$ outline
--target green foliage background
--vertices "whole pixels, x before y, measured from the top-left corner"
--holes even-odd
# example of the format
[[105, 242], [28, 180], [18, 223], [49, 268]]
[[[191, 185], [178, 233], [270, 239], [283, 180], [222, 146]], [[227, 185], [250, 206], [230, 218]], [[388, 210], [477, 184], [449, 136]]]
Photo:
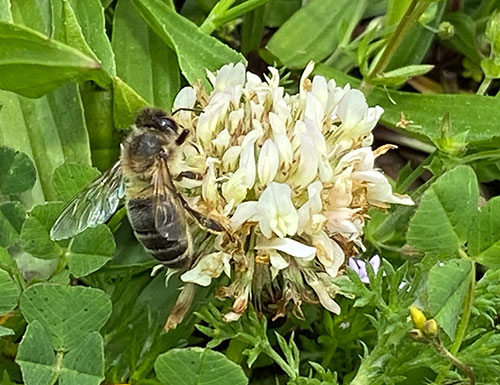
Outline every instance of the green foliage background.
[[[414, 304], [439, 323], [439, 336], [450, 355], [472, 371], [477, 384], [500, 384], [500, 336], [497, 325], [500, 306], [500, 205], [498, 183], [500, 179], [500, 125], [496, 117], [500, 108], [497, 92], [500, 73], [500, 25], [498, 0], [219, 0], [0, 0], [0, 383], [33, 385], [150, 384], [322, 384], [433, 384], [472, 383], [462, 368], [430, 345], [410, 340], [409, 305]], [[180, 283], [174, 275], [165, 287], [164, 276], [150, 277], [154, 261], [135, 240], [121, 210], [108, 224], [87, 230], [70, 241], [52, 242], [48, 233], [64, 203], [116, 160], [122, 135], [140, 108], [150, 104], [169, 110], [180, 86], [200, 81], [209, 88], [205, 73], [227, 63], [242, 62], [259, 74], [267, 64], [281, 67], [287, 90], [295, 91], [301, 71], [311, 59], [318, 63], [314, 72], [363, 90], [370, 104], [384, 107], [381, 124], [393, 129], [393, 141], [421, 152], [421, 162], [403, 167], [393, 184], [396, 192], [412, 194], [417, 207], [395, 207], [386, 212], [373, 211], [366, 229], [366, 258], [378, 253], [385, 259], [377, 272], [368, 265], [369, 284], [363, 283], [353, 270], [335, 280], [345, 298], [338, 298], [343, 312], [337, 317], [317, 307], [305, 306], [305, 321], [291, 317], [269, 323], [252, 309], [238, 323], [221, 322], [225, 304], [212, 298], [212, 288], [199, 289], [192, 312], [177, 329], [162, 334], [162, 326], [177, 296]], [[424, 174], [425, 183], [411, 187]]]

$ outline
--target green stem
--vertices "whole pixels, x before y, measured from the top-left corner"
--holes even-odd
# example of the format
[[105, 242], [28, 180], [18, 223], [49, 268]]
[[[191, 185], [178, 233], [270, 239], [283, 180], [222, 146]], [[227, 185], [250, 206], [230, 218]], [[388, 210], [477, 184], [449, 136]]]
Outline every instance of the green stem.
[[350, 383], [350, 385], [373, 385], [374, 381], [373, 380], [376, 376], [376, 368], [372, 367], [373, 363], [377, 361], [385, 352], [387, 341], [389, 337], [387, 334], [378, 341], [376, 346], [368, 356], [362, 360], [361, 364], [355, 377]]
[[458, 161], [462, 164], [470, 163], [478, 160], [493, 159], [500, 159], [500, 150], [491, 150], [487, 151], [483, 151], [463, 157]]
[[217, 19], [223, 16], [229, 8], [236, 0], [220, 0], [212, 9], [209, 14], [200, 27], [200, 30], [208, 34], [210, 34], [218, 27], [217, 23]]
[[[443, 347], [453, 359], [452, 363], [466, 373], [469, 377], [471, 385], [475, 383], [474, 377], [470, 369], [455, 358], [465, 337], [471, 314], [472, 308], [475, 285], [475, 263], [471, 261], [472, 266], [470, 276], [470, 283], [466, 298], [465, 298], [461, 320], [456, 332], [455, 339], [448, 352], [444, 346]], [[449, 369], [449, 365], [440, 371], [434, 382], [436, 385], [440, 385], [444, 380]], [[458, 251], [464, 259], [470, 259], [466, 253], [462, 250]], [[444, 357], [450, 359], [449, 355]]]
[[[442, 342], [437, 339], [432, 341], [432, 346], [444, 357], [463, 372], [466, 374], [469, 379], [469, 385], [475, 385], [475, 377], [472, 371], [468, 366], [464, 364], [459, 360], [449, 351], [446, 348], [442, 343]], [[439, 384], [438, 383], [436, 378], [435, 384]]]
[[[244, 2], [235, 6], [230, 9], [222, 7], [214, 12], [216, 5], [209, 15], [200, 27], [203, 32], [210, 34], [216, 29], [221, 26], [241, 16], [246, 13], [251, 11], [265, 4], [271, 0], [248, 0]], [[231, 4], [234, 2], [233, 0]]]
[[494, 80], [491, 78], [485, 77], [482, 82], [479, 88], [476, 93], [478, 95], [484, 95], [489, 87], [491, 83]]
[[430, 155], [413, 170], [397, 187], [399, 192], [405, 192], [418, 178], [425, 171], [425, 167], [431, 163], [434, 158], [434, 153]]
[[277, 364], [283, 369], [292, 381], [298, 378], [299, 374], [295, 372], [281, 356], [274, 350], [272, 348], [268, 341], [262, 345], [262, 351], [267, 355]]
[[365, 90], [365, 93], [369, 93], [373, 87], [373, 85], [369, 84], [371, 80], [381, 75], [386, 68], [398, 48], [408, 33], [428, 7], [431, 1], [429, 0], [412, 0], [409, 6], [387, 44], [380, 58], [376, 63], [373, 69], [369, 73], [362, 83], [361, 88]]

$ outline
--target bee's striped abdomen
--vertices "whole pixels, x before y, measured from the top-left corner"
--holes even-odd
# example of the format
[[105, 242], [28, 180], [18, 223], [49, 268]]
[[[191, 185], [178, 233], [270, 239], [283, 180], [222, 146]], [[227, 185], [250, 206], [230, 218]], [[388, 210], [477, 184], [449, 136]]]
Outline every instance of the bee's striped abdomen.
[[153, 197], [130, 199], [127, 204], [129, 220], [137, 238], [154, 257], [169, 267], [183, 267], [188, 261], [185, 255], [188, 248], [188, 241], [185, 236], [181, 239], [171, 239], [163, 236], [157, 231], [155, 223], [155, 217], [153, 207]]

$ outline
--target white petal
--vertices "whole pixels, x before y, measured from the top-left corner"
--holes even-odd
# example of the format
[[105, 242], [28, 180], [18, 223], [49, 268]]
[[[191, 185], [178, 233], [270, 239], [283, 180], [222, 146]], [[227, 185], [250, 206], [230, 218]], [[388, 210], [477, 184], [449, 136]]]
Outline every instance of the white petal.
[[313, 215], [318, 213], [321, 211], [322, 207], [321, 193], [323, 186], [321, 182], [317, 181], [308, 186], [308, 200], [302, 205], [298, 211], [299, 219], [297, 234], [301, 235], [313, 220]]
[[208, 169], [207, 173], [203, 181], [202, 188], [202, 196], [205, 201], [210, 203], [214, 208], [217, 204], [219, 199], [218, 189], [214, 172], [213, 165], [214, 164], [210, 163]]
[[173, 105], [173, 110], [175, 111], [176, 109], [183, 108], [193, 108], [194, 105], [196, 101], [196, 95], [194, 90], [193, 87], [185, 87], [180, 90], [175, 99]]
[[224, 172], [234, 171], [236, 169], [241, 151], [241, 146], [233, 146], [227, 149], [222, 157], [222, 167]]
[[243, 108], [240, 108], [240, 109], [232, 111], [229, 114], [228, 121], [229, 119], [229, 133], [234, 134], [241, 122], [244, 116], [244, 112]]
[[317, 150], [314, 145], [310, 137], [306, 134], [302, 134], [300, 143], [299, 152], [300, 155], [298, 168], [294, 175], [293, 179], [294, 183], [299, 188], [304, 188], [310, 184], [316, 177], [318, 168], [318, 155]]
[[269, 115], [269, 122], [271, 126], [272, 130], [274, 134], [286, 134], [286, 127], [285, 123], [276, 113], [270, 112]]
[[306, 79], [308, 79], [310, 75], [313, 71], [315, 65], [313, 61], [310, 61], [307, 65], [303, 72], [301, 76], [300, 83], [300, 95], [305, 97], [305, 93], [308, 91], [305, 88], [305, 83]]
[[288, 137], [284, 134], [274, 134], [274, 141], [278, 149], [280, 161], [280, 165], [290, 165], [293, 159], [293, 155], [291, 143]]
[[274, 178], [278, 169], [279, 161], [279, 156], [277, 147], [271, 139], [267, 139], [264, 143], [260, 151], [258, 161], [257, 167], [259, 180], [264, 186], [270, 183]]
[[212, 279], [219, 277], [224, 269], [224, 258], [230, 258], [229, 254], [222, 252], [215, 252], [204, 256], [199, 259], [195, 267], [181, 275], [181, 280], [184, 282], [188, 282], [195, 283], [202, 286], [206, 286], [210, 285]]
[[311, 92], [318, 100], [321, 104], [323, 106], [322, 111], [324, 111], [324, 107], [326, 106], [328, 99], [328, 85], [327, 81], [325, 77], [317, 75], [313, 77], [312, 83]]
[[236, 231], [247, 221], [257, 221], [257, 207], [258, 203], [255, 201], [249, 201], [247, 202], [243, 202], [238, 205], [231, 219], [231, 226], [234, 231]]
[[317, 250], [317, 256], [319, 260], [324, 266], [328, 274], [333, 277], [337, 276], [339, 269], [345, 261], [345, 256], [344, 252], [340, 246], [335, 241], [330, 238], [323, 231], [317, 235], [313, 236], [313, 243]]
[[211, 277], [202, 273], [200, 268], [199, 267], [195, 267], [181, 275], [180, 279], [184, 282], [188, 282], [198, 284], [198, 285], [206, 287], [210, 285], [211, 281]]
[[304, 115], [305, 119], [311, 120], [320, 127], [323, 121], [324, 115], [324, 106], [321, 102], [316, 96], [309, 92], [306, 97], [306, 102]]
[[342, 122], [342, 126], [349, 130], [353, 129], [358, 123], [363, 120], [367, 112], [368, 108], [365, 97], [362, 92], [356, 89], [353, 89], [346, 93], [340, 101], [338, 107], [337, 113], [340, 118]]
[[316, 248], [309, 246], [294, 240], [288, 238], [280, 239], [273, 239], [269, 240], [264, 238], [260, 238], [257, 243], [256, 249], [268, 250], [273, 249], [281, 251], [290, 255], [296, 258], [300, 258], [306, 260], [310, 260], [314, 258], [316, 254]]
[[281, 254], [274, 250], [269, 250], [270, 260], [271, 266], [278, 270], [286, 269], [289, 265], [289, 263]]
[[222, 153], [223, 150], [228, 147], [230, 140], [230, 134], [228, 130], [227, 129], [223, 129], [216, 137], [216, 138], [212, 140], [212, 143], [218, 151]]
[[229, 179], [228, 181], [222, 184], [222, 194], [228, 203], [231, 202], [233, 206], [240, 203], [245, 199], [247, 192], [247, 188], [245, 182], [246, 177], [245, 175], [245, 171], [239, 168]]
[[384, 203], [391, 203], [407, 205], [413, 205], [414, 203], [409, 196], [396, 195], [392, 193], [392, 187], [384, 175], [377, 171], [371, 170], [373, 171], [364, 171], [354, 172], [352, 175], [353, 180], [364, 182], [368, 182], [367, 187], [367, 199], [369, 203], [376, 205], [380, 205], [384, 206]]
[[256, 171], [255, 152], [255, 141], [263, 134], [257, 130], [252, 130], [243, 139], [239, 165], [240, 169], [244, 170], [245, 174], [245, 184], [247, 188], [252, 188], [255, 182]]
[[298, 225], [298, 214], [291, 200], [291, 190], [289, 185], [273, 182], [266, 187], [266, 188], [259, 198], [258, 214], [259, 216], [259, 226], [262, 232], [269, 239], [271, 235], [269, 229], [281, 238], [287, 235], [295, 235]]
[[323, 307], [324, 307], [331, 312], [335, 314], [340, 314], [341, 310], [339, 305], [331, 298], [326, 289], [320, 281], [316, 279], [307, 279], [307, 275], [306, 277], [307, 282], [316, 293]]

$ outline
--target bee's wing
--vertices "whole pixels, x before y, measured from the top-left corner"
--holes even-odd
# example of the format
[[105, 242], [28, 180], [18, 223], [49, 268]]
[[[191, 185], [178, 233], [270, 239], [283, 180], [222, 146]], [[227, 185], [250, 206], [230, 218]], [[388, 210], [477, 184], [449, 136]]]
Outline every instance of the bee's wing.
[[155, 222], [155, 227], [159, 234], [170, 241], [180, 240], [186, 238], [186, 219], [180, 198], [172, 182], [166, 161], [160, 159], [155, 168], [152, 179], [153, 189], [153, 210]]
[[77, 194], [65, 207], [52, 227], [50, 233], [51, 240], [59, 240], [69, 238], [78, 234], [87, 228], [94, 227], [107, 221], [116, 210], [119, 204], [120, 199], [124, 197], [124, 187], [121, 169], [119, 160], [114, 166], [103, 174], [86, 188]]

